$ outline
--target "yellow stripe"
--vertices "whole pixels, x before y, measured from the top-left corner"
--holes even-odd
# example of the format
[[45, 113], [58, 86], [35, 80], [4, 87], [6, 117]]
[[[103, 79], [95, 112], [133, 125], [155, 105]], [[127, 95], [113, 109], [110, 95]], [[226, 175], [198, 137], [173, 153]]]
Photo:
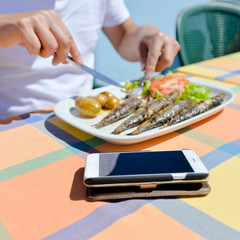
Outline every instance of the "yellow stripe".
[[212, 189], [210, 193], [206, 197], [200, 198], [182, 199], [187, 203], [202, 211], [238, 231], [240, 231], [239, 217], [240, 215], [240, 184], [239, 177], [240, 161], [239, 157], [236, 156], [216, 167], [210, 171], [210, 180], [209, 182]]
[[74, 127], [69, 124], [68, 124], [61, 120], [57, 117], [53, 117], [47, 120], [48, 121], [61, 129], [66, 132], [67, 132], [73, 136], [83, 141], [93, 138], [93, 136]]
[[178, 68], [178, 71], [181, 72], [189, 74], [197, 75], [200, 76], [214, 79], [219, 76], [224, 75], [228, 73], [228, 71], [218, 70], [209, 68], [205, 68], [205, 67], [193, 64], [191, 65], [189, 65]]
[[189, 80], [193, 79], [200, 80], [211, 83], [215, 84], [229, 88], [232, 88], [237, 86], [237, 85], [221, 81], [211, 79], [200, 77], [194, 76]]

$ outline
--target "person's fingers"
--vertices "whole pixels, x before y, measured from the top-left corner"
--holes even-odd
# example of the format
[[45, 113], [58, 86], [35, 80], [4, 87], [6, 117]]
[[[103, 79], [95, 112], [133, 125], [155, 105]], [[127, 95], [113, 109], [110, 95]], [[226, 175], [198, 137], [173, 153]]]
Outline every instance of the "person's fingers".
[[156, 33], [152, 38], [151, 43], [149, 47], [147, 59], [146, 65], [145, 70], [146, 68], [146, 74], [148, 78], [151, 78], [153, 75], [156, 69], [156, 65], [157, 65], [159, 59], [159, 55], [163, 46], [164, 42], [164, 40], [160, 33]]
[[84, 63], [80, 53], [74, 41], [72, 41], [70, 45], [70, 53], [72, 57], [75, 62], [81, 65]]
[[[148, 50], [146, 65], [145, 64], [146, 75], [150, 78], [152, 77], [155, 71], [159, 71], [159, 72], [163, 70], [167, 67], [171, 66], [173, 62], [175, 57], [180, 49], [179, 43], [170, 36], [167, 35], [162, 32], [159, 32], [144, 38], [143, 41], [146, 45]], [[140, 62], [141, 60], [141, 51], [140, 53]]]
[[[0, 41], [0, 45], [4, 47], [10, 47], [15, 45], [19, 45], [25, 47], [31, 55], [39, 55], [46, 58], [54, 54], [53, 63], [55, 66], [59, 63], [67, 63], [66, 60], [70, 54], [76, 63], [82, 64], [83, 62], [80, 53], [75, 43], [71, 34], [56, 12], [52, 10], [44, 10], [42, 11], [38, 11], [22, 13], [11, 14], [7, 16], [2, 25], [1, 24], [1, 14], [0, 17], [0, 32], [1, 36]], [[6, 39], [9, 39], [6, 44]]]
[[69, 52], [76, 63], [82, 64], [84, 62], [83, 61], [75, 43], [71, 34], [67, 28], [63, 23], [59, 17], [54, 11], [51, 16], [56, 24], [53, 27], [52, 24], [50, 29], [56, 40], [58, 44], [58, 48], [56, 52], [55, 56], [53, 60], [53, 64], [56, 65], [61, 62], [66, 63], [65, 59], [69, 56]]
[[42, 57], [46, 58], [51, 56], [54, 55], [54, 54], [58, 48], [58, 44], [55, 38], [51, 32], [50, 32], [48, 28], [45, 28], [41, 26], [37, 26], [35, 29], [36, 34], [37, 34], [39, 39], [41, 43], [41, 49], [39, 55]]
[[57, 41], [53, 35], [50, 31], [50, 27], [49, 27], [52, 19], [50, 17], [49, 11], [36, 11], [38, 12], [30, 13], [26, 13], [28, 14], [17, 21], [17, 26], [20, 37], [21, 35], [18, 45], [20, 45], [26, 47], [29, 53], [33, 55], [39, 55], [43, 57], [48, 57], [54, 54], [54, 53], [58, 47]]
[[180, 49], [178, 42], [173, 39], [169, 39], [164, 45], [158, 60], [156, 67], [156, 71], [158, 72], [162, 71], [166, 68], [172, 65], [175, 57]]
[[19, 45], [23, 46], [28, 50], [29, 54], [33, 55], [37, 55], [40, 53], [41, 47], [41, 43], [38, 37], [32, 27], [30, 22], [24, 19], [18, 23], [19, 32], [18, 30], [20, 36], [19, 37]]
[[65, 61], [69, 54], [70, 47], [70, 43], [68, 40], [68, 38], [70, 34], [68, 30], [56, 12], [52, 10], [49, 10], [45, 12], [46, 17], [49, 21], [49, 32], [50, 32], [49, 36], [52, 36], [54, 39], [53, 45], [50, 45], [48, 41], [45, 46], [48, 46], [54, 56], [53, 61], [52, 60], [53, 65], [56, 65], [60, 63], [68, 63]]
[[[54, 12], [53, 14], [56, 21], [59, 27], [60, 30], [61, 28], [65, 36], [67, 36], [69, 39], [69, 43], [70, 47], [69, 51], [74, 61], [78, 63], [79, 64], [83, 64], [83, 61], [81, 55], [73, 38], [71, 34], [67, 28], [65, 24], [63, 24], [63, 23], [57, 14]], [[69, 63], [65, 61], [64, 61], [63, 63]]]
[[147, 56], [147, 45], [142, 41], [140, 44], [139, 48], [140, 58], [141, 70], [144, 71], [146, 66]]
[[62, 31], [62, 29], [56, 26], [51, 28], [51, 31], [56, 39], [56, 40], [58, 43], [58, 48], [54, 56], [53, 62], [52, 60], [53, 65], [56, 65], [60, 63], [65, 61], [69, 54], [70, 50], [70, 40], [69, 36]]

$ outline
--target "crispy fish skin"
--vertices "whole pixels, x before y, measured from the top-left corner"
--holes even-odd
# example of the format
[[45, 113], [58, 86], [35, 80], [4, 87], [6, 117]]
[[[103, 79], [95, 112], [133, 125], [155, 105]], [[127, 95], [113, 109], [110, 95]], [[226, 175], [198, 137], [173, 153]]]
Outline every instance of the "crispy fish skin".
[[104, 118], [98, 123], [95, 125], [93, 125], [97, 128], [100, 128], [107, 125], [117, 121], [124, 117], [129, 115], [130, 114], [138, 108], [146, 104], [147, 100], [148, 99], [140, 98], [132, 98], [126, 100], [122, 103], [118, 105]]
[[149, 119], [145, 121], [134, 131], [128, 134], [129, 135], [136, 135], [148, 130], [155, 128], [164, 124], [173, 117], [181, 111], [186, 108], [194, 102], [190, 99], [184, 99], [186, 100], [181, 100], [170, 105], [166, 107], [165, 108], [154, 115]]
[[175, 90], [175, 91], [167, 95], [160, 98], [154, 99], [155, 100], [149, 102], [144, 106], [140, 108], [131, 116], [127, 119], [112, 132], [112, 134], [118, 134], [126, 130], [134, 127], [140, 124], [146, 120], [165, 107], [169, 105], [174, 102], [179, 97], [181, 93], [180, 90]]
[[174, 117], [172, 118], [168, 124], [170, 126], [176, 124], [180, 122], [191, 118], [197, 115], [205, 112], [221, 104], [223, 101], [225, 97], [225, 93], [221, 93], [217, 95], [208, 99], [205, 99], [189, 107], [188, 109], [184, 110]]

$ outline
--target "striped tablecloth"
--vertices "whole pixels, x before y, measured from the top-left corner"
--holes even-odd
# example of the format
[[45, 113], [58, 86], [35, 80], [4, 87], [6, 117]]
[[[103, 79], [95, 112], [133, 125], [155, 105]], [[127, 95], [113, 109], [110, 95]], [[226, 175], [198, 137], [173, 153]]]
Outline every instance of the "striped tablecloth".
[[239, 85], [240, 85], [240, 52], [239, 52], [232, 54], [201, 62], [181, 67], [177, 70], [179, 71], [193, 75], [203, 77], [205, 77], [217, 80], [234, 84]]
[[[220, 112], [206, 119], [178, 131], [150, 140], [136, 144], [123, 146], [111, 144], [78, 130], [64, 122], [54, 115], [51, 108], [29, 114], [0, 121], [0, 146], [1, 150], [0, 173], [0, 240], [19, 239], [23, 240], [46, 239], [50, 240], [111, 239], [185, 239], [240, 239], [240, 105], [240, 86], [224, 82], [214, 81], [231, 89], [237, 94], [235, 100]], [[86, 200], [84, 187], [82, 181], [85, 161], [88, 154], [96, 152], [182, 149], [184, 148], [193, 149], [200, 157], [210, 172], [210, 183], [212, 190], [208, 196], [193, 198], [173, 198], [139, 199], [110, 202], [90, 202]]]

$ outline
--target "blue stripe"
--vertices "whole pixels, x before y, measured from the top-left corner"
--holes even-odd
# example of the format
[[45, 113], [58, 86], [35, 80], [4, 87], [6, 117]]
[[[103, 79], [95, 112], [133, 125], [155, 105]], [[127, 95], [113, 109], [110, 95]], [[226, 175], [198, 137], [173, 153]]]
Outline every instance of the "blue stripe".
[[23, 116], [24, 115], [19, 116], [24, 119], [27, 123], [31, 123], [40, 121], [44, 120], [49, 119], [55, 116], [53, 113], [54, 112], [46, 112], [48, 113], [44, 113], [40, 115], [36, 115], [29, 117], [29, 115]]
[[[228, 239], [235, 240], [240, 239], [240, 233], [234, 229], [217, 220], [179, 199], [158, 199], [151, 204], [161, 211], [166, 214], [193, 231], [206, 239], [217, 240], [223, 240]], [[158, 239], [161, 239], [160, 235]]]
[[91, 146], [86, 143], [81, 141], [82, 142], [79, 142], [70, 146], [70, 145], [65, 148], [71, 151], [75, 154], [79, 154], [78, 153], [83, 151], [87, 151], [92, 148]]
[[201, 158], [202, 161], [208, 170], [210, 170], [224, 162], [231, 158], [233, 155], [229, 153], [222, 151], [218, 149], [216, 149], [203, 156]]
[[238, 146], [240, 146], [240, 138], [232, 142], [234, 144]]
[[228, 153], [234, 155], [232, 156], [239, 154], [240, 152], [240, 147], [236, 145], [231, 143], [226, 143], [228, 144], [225, 144], [218, 148], [220, 150]]
[[[3, 131], [19, 127], [25, 125], [41, 121], [46, 119], [49, 118], [53, 117], [55, 115], [51, 112], [45, 114], [45, 113], [41, 115], [37, 115], [30, 117], [30, 115], [29, 114], [25, 114], [18, 116], [22, 119], [12, 120], [10, 120], [9, 123], [8, 123], [1, 125], [0, 126], [0, 132]], [[1, 119], [0, 121], [1, 123]]]
[[30, 124], [36, 122], [42, 121], [44, 119], [39, 115], [35, 115], [37, 116], [30, 117], [25, 119], [26, 122]]
[[[89, 139], [84, 141], [82, 141], [58, 127], [52, 123], [47, 121], [45, 121], [45, 126], [48, 131], [56, 137], [58, 142], [59, 142], [66, 147], [65, 148], [69, 150], [75, 154], [77, 154], [83, 151], [88, 151], [89, 153], [89, 149], [92, 153], [93, 151], [90, 150], [94, 147], [102, 144], [105, 143], [104, 141], [100, 140], [96, 141], [98, 138]], [[41, 130], [43, 132], [44, 132], [42, 128]]]
[[148, 202], [144, 200], [127, 200], [125, 201], [115, 202], [103, 205], [99, 207], [94, 211], [84, 218], [55, 233], [44, 239], [47, 240], [79, 240], [88, 239], [92, 237], [105, 229], [111, 225], [116, 221], [121, 218], [133, 213], [143, 206], [147, 204]]
[[40, 117], [42, 119], [46, 119], [50, 117], [51, 115], [51, 117], [55, 116], [53, 112], [48, 110], [36, 110], [36, 112], [31, 112], [24, 114], [19, 115], [20, 118], [24, 119], [28, 119], [36, 117]]
[[56, 137], [65, 142], [69, 145], [73, 145], [79, 143], [80, 140], [72, 135], [63, 130], [52, 123], [48, 121], [45, 121], [45, 126], [48, 131]]
[[232, 157], [237, 155], [240, 154], [240, 146], [239, 148], [240, 143], [240, 139], [237, 139], [231, 143], [227, 143], [221, 146], [205, 155], [201, 157], [201, 159], [208, 170], [212, 169], [217, 166], [226, 161]]
[[227, 107], [235, 110], [240, 111], [240, 105], [234, 103], [230, 103]]
[[0, 125], [0, 132], [6, 131], [7, 130], [16, 128], [27, 124], [24, 120], [15, 120], [15, 122], [10, 122], [6, 124]]
[[223, 81], [228, 78], [233, 77], [240, 74], [240, 70], [236, 70], [238, 71], [235, 71], [228, 73], [224, 75], [218, 76], [214, 79], [217, 80]]

